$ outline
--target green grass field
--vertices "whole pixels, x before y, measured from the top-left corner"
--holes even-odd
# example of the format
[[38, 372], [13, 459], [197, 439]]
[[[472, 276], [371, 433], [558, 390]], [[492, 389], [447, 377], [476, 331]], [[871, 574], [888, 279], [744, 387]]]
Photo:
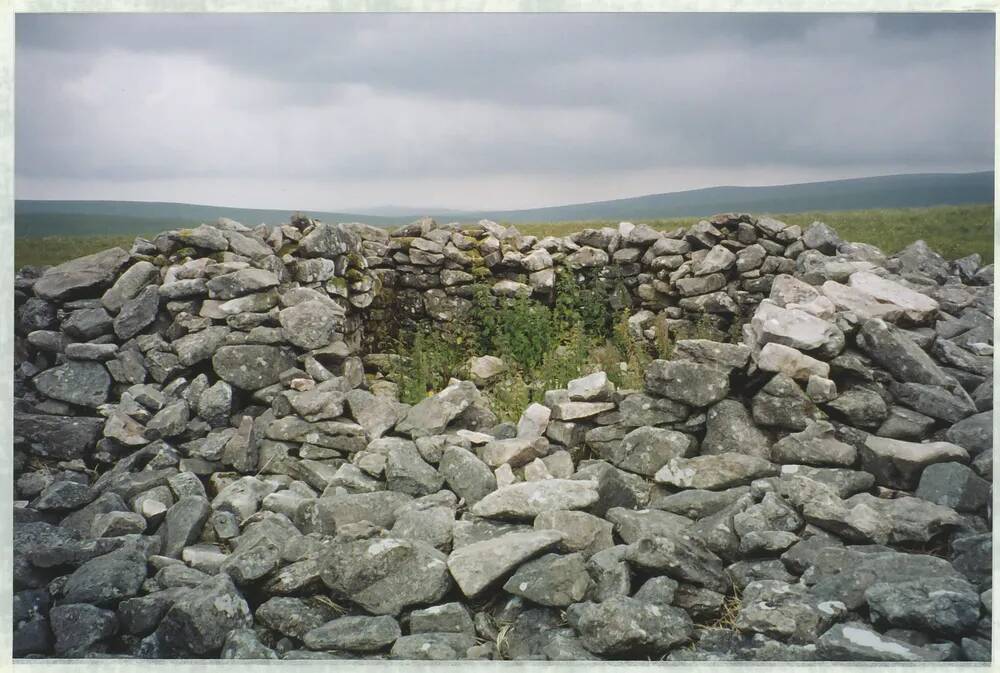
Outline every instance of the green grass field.
[[[948, 259], [954, 259], [973, 253], [979, 253], [987, 263], [994, 261], [994, 210], [992, 205], [972, 205], [919, 208], [793, 213], [774, 215], [777, 219], [804, 227], [819, 219], [834, 228], [845, 240], [873, 244], [888, 253], [894, 253], [916, 240], [922, 239]], [[134, 236], [52, 236], [48, 237], [19, 237], [15, 239], [15, 269], [27, 265], [50, 265], [118, 245], [128, 250], [132, 243]], [[618, 222], [604, 221], [517, 224], [517, 228], [523, 233], [541, 236], [548, 235], [562, 236], [589, 227], [616, 226]], [[656, 229], [669, 230], [695, 223], [701, 218], [689, 217], [645, 221]]]

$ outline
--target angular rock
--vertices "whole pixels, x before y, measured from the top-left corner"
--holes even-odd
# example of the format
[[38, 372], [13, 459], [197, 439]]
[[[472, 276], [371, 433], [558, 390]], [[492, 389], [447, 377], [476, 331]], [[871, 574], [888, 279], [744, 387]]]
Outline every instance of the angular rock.
[[763, 459], [736, 453], [697, 456], [692, 458], [678, 458], [672, 459], [654, 475], [654, 481], [678, 488], [694, 488], [712, 490], [720, 490], [749, 483], [758, 478], [774, 475], [778, 472], [777, 466]]
[[107, 401], [111, 380], [108, 370], [99, 362], [74, 360], [57, 367], [45, 370], [32, 380], [38, 391], [49, 398], [81, 406], [96, 407]]
[[554, 530], [540, 530], [536, 531], [514, 532], [456, 548], [449, 556], [447, 562], [448, 569], [461, 590], [468, 597], [478, 596], [483, 590], [497, 582], [519, 565], [537, 554], [551, 549], [561, 541], [562, 534]]
[[959, 446], [946, 442], [916, 443], [869, 435], [860, 450], [863, 468], [874, 475], [881, 485], [912, 491], [917, 485], [924, 468], [931, 464], [955, 461], [964, 463], [969, 461], [968, 453]]
[[431, 604], [441, 599], [451, 587], [446, 556], [429, 545], [418, 541], [387, 538], [375, 538], [335, 543], [329, 546], [323, 558], [322, 580], [335, 596], [352, 601], [369, 612], [378, 615], [398, 615], [404, 608], [414, 605]]
[[531, 520], [544, 511], [584, 509], [598, 501], [599, 496], [596, 483], [588, 480], [549, 479], [540, 481], [516, 483], [499, 489], [487, 495], [472, 506], [470, 511], [477, 516], [521, 520]]
[[729, 391], [729, 376], [727, 371], [713, 366], [684, 361], [655, 360], [647, 366], [645, 374], [645, 384], [646, 390], [681, 403], [699, 407], [713, 404], [726, 396]]

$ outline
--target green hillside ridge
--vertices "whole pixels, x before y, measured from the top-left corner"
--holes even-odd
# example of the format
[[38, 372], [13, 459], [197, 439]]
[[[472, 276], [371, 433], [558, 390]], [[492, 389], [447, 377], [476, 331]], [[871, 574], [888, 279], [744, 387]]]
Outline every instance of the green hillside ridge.
[[[498, 210], [423, 212], [385, 216], [311, 210], [299, 211], [323, 221], [359, 221], [386, 227], [404, 224], [427, 214], [441, 221], [473, 222], [483, 218], [513, 223], [586, 221], [597, 220], [650, 220], [681, 217], [703, 217], [722, 212], [787, 213], [894, 208], [921, 208], [941, 205], [992, 204], [994, 175], [992, 171], [975, 173], [897, 175], [764, 187], [716, 187], [606, 201], [520, 210]], [[17, 237], [150, 234], [173, 228], [188, 227], [226, 216], [248, 225], [287, 222], [293, 209], [253, 209], [177, 203], [110, 201], [48, 201], [18, 200], [15, 204], [15, 229]]]
[[[922, 239], [949, 260], [978, 252], [986, 263], [994, 261], [994, 207], [989, 205], [941, 206], [926, 208], [884, 209], [791, 213], [777, 213], [772, 216], [789, 223], [806, 227], [814, 221], [822, 221], [836, 229], [845, 240], [874, 244], [889, 253], [897, 252], [917, 239]], [[153, 231], [141, 231], [113, 236], [67, 236], [19, 237], [15, 239], [15, 269], [27, 265], [50, 265], [118, 245], [128, 250], [136, 235], [151, 235], [179, 225], [159, 226]], [[618, 220], [519, 223], [515, 224], [523, 233], [541, 236], [548, 235], [562, 236], [588, 227], [617, 226]], [[671, 230], [697, 222], [698, 217], [649, 220], [645, 222], [658, 229]]]

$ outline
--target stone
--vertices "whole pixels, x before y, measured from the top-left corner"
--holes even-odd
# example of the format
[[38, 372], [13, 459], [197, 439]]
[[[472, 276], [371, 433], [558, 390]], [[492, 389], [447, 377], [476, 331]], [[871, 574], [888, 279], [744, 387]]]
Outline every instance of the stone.
[[614, 657], [626, 655], [633, 656], [645, 654], [659, 656], [677, 645], [690, 639], [694, 631], [693, 623], [687, 613], [676, 607], [653, 604], [625, 596], [618, 596], [599, 603], [587, 602], [574, 607], [572, 618], [585, 648], [597, 654]]
[[467, 609], [461, 603], [453, 602], [437, 605], [432, 607], [411, 612], [410, 617], [410, 633], [456, 633], [475, 636], [475, 627]]
[[899, 381], [941, 386], [949, 385], [949, 379], [934, 360], [910, 338], [908, 333], [882, 320], [868, 320], [862, 324], [857, 337], [858, 346], [877, 363], [886, 369]]
[[182, 366], [189, 367], [212, 357], [225, 342], [231, 330], [227, 327], [221, 326], [211, 326], [201, 330], [184, 336], [174, 341], [173, 346], [179, 362]]
[[443, 433], [449, 424], [479, 398], [479, 393], [474, 384], [466, 381], [452, 383], [440, 392], [421, 401], [409, 409], [404, 417], [394, 426], [397, 432], [409, 435], [414, 438]]
[[598, 501], [599, 496], [596, 482], [588, 480], [549, 479], [540, 481], [516, 483], [499, 489], [487, 495], [472, 506], [470, 511], [477, 516], [519, 520], [531, 520], [543, 511], [584, 509]]
[[928, 465], [956, 461], [964, 463], [969, 461], [968, 453], [959, 446], [946, 442], [935, 442], [917, 443], [869, 435], [860, 450], [863, 468], [875, 476], [878, 483], [882, 485], [905, 490], [912, 490], [917, 487], [921, 474]]
[[87, 407], [96, 407], [107, 401], [112, 378], [103, 364], [92, 361], [70, 361], [62, 365], [45, 370], [34, 378], [33, 383], [38, 391], [49, 398]]
[[75, 310], [63, 321], [60, 327], [70, 337], [81, 340], [89, 340], [110, 332], [112, 327], [112, 320], [110, 315], [102, 308]]
[[114, 611], [99, 608], [88, 604], [65, 604], [53, 607], [49, 614], [49, 622], [55, 638], [54, 650], [59, 655], [81, 653], [93, 645], [115, 634], [119, 626]]
[[817, 654], [824, 659], [839, 661], [873, 661], [896, 662], [937, 661], [943, 659], [943, 655], [938, 652], [878, 633], [868, 625], [856, 621], [842, 624], [836, 624], [825, 632], [816, 642]]
[[729, 376], [727, 371], [713, 366], [684, 361], [655, 360], [647, 366], [645, 374], [645, 387], [648, 392], [666, 397], [681, 403], [699, 407], [708, 406], [724, 398], [729, 393]]
[[583, 377], [571, 380], [567, 384], [566, 388], [571, 400], [588, 402], [593, 401], [609, 401], [610, 396], [614, 393], [614, 384], [609, 381], [605, 372], [601, 371]]
[[549, 445], [547, 440], [542, 438], [524, 439], [515, 437], [510, 439], [503, 439], [487, 442], [480, 450], [480, 456], [485, 463], [491, 467], [496, 468], [508, 463], [511, 467], [520, 467], [544, 455], [548, 452]]
[[977, 475], [972, 469], [958, 462], [944, 462], [930, 465], [923, 470], [915, 493], [916, 497], [959, 511], [974, 512], [984, 508], [991, 502], [991, 484]]
[[766, 343], [757, 357], [757, 365], [762, 371], [779, 372], [791, 378], [801, 380], [808, 380], [813, 376], [826, 379], [829, 375], [830, 366], [826, 363], [806, 355], [793, 348], [776, 343]]
[[390, 658], [402, 660], [417, 660], [446, 661], [466, 658], [467, 652], [475, 646], [476, 640], [467, 634], [445, 633], [419, 633], [398, 637], [390, 652]]
[[502, 359], [494, 356], [487, 355], [485, 356], [470, 358], [468, 363], [470, 376], [476, 385], [482, 386], [506, 371], [506, 365]]
[[441, 599], [452, 586], [445, 555], [431, 546], [419, 541], [388, 538], [375, 538], [332, 543], [326, 550], [322, 559], [322, 581], [337, 597], [349, 600], [375, 615], [398, 615], [404, 608], [415, 605], [431, 604]]
[[295, 361], [287, 352], [277, 347], [261, 345], [236, 345], [220, 347], [212, 357], [212, 365], [215, 372], [219, 377], [239, 389], [252, 391], [264, 388], [278, 382], [281, 373], [294, 366]]
[[811, 424], [802, 432], [790, 434], [780, 440], [772, 447], [771, 458], [774, 462], [825, 466], [852, 466], [857, 458], [857, 451], [855, 447], [840, 441], [836, 437], [833, 426], [823, 420]]
[[946, 577], [928, 577], [920, 579], [900, 582], [878, 582], [871, 585], [863, 594], [874, 617], [894, 627], [915, 629], [947, 637], [961, 634], [974, 629], [979, 617], [979, 597], [974, 587], [964, 580]]
[[624, 470], [648, 476], [652, 476], [671, 459], [690, 456], [696, 445], [690, 437], [680, 432], [655, 427], [645, 426], [630, 431], [607, 455], [609, 462]]
[[730, 580], [726, 573], [721, 559], [710, 551], [702, 542], [683, 532], [677, 532], [672, 534], [640, 539], [627, 547], [624, 555], [626, 560], [634, 566], [663, 573], [679, 581], [692, 583], [715, 591], [726, 592], [730, 587]]
[[160, 554], [174, 558], [179, 558], [184, 548], [198, 540], [211, 512], [207, 499], [197, 496], [183, 496], [167, 510], [161, 534], [163, 545]]
[[333, 610], [319, 601], [301, 598], [275, 596], [262, 603], [255, 613], [256, 620], [265, 626], [286, 636], [302, 640], [306, 633], [325, 624], [333, 618], [334, 614]]
[[647, 509], [635, 510], [619, 507], [609, 509], [605, 516], [607, 520], [615, 524], [615, 531], [625, 544], [632, 544], [644, 538], [668, 536], [684, 531], [692, 525], [692, 520], [679, 515], [664, 511]]
[[682, 421], [687, 418], [689, 411], [687, 406], [669, 399], [653, 397], [640, 393], [625, 396], [619, 403], [620, 424], [627, 427], [651, 426]]
[[388, 452], [385, 469], [386, 483], [390, 490], [402, 492], [414, 496], [428, 495], [439, 490], [444, 482], [444, 477], [423, 459], [414, 445], [402, 444], [391, 448]]
[[615, 404], [611, 402], [562, 402], [551, 405], [551, 419], [565, 421], [569, 421], [585, 419], [593, 417], [605, 412], [615, 410]]
[[279, 285], [279, 279], [273, 272], [264, 269], [246, 268], [230, 273], [216, 276], [205, 282], [210, 299], [229, 300], [266, 290]]
[[355, 251], [359, 246], [360, 242], [356, 234], [348, 229], [345, 225], [328, 223], [317, 223], [314, 229], [303, 237], [299, 242], [297, 251], [304, 257], [319, 257], [332, 258], [346, 253]]
[[743, 486], [721, 491], [712, 491], [700, 489], [688, 489], [651, 501], [650, 506], [695, 520], [704, 518], [720, 511], [731, 505], [739, 498], [749, 493], [750, 488]]
[[472, 506], [496, 489], [496, 479], [488, 466], [471, 452], [460, 447], [452, 446], [445, 449], [439, 464], [439, 472], [454, 492]]
[[720, 401], [708, 409], [706, 420], [706, 433], [701, 445], [701, 451], [705, 454], [740, 453], [764, 459], [770, 458], [770, 443], [767, 437], [755, 426], [751, 417], [744, 406], [735, 400], [726, 399]]
[[583, 599], [587, 592], [590, 582], [582, 554], [574, 553], [569, 555], [547, 554], [537, 559], [523, 563], [504, 585], [504, 590], [538, 604], [555, 607], [566, 607]]
[[899, 403], [927, 416], [954, 424], [973, 414], [977, 411], [974, 403], [965, 391], [959, 388], [952, 390], [942, 387], [908, 382], [899, 384], [890, 384], [890, 390], [892, 394]]
[[890, 280], [875, 275], [865, 271], [858, 271], [850, 275], [849, 286], [883, 303], [889, 304], [899, 308], [910, 321], [919, 324], [928, 322], [936, 317], [939, 307], [937, 302], [929, 297]]
[[284, 331], [285, 338], [294, 345], [307, 350], [323, 348], [333, 342], [343, 323], [344, 311], [331, 301], [321, 300], [309, 300], [281, 310], [277, 316]]
[[601, 550], [613, 547], [613, 523], [585, 512], [566, 510], [554, 510], [540, 513], [535, 519], [533, 525], [536, 530], [555, 530], [563, 535], [557, 549], [562, 553], [570, 553], [579, 552], [585, 560]]
[[533, 440], [544, 436], [548, 425], [551, 414], [551, 410], [546, 406], [533, 402], [522, 412], [517, 425], [517, 438]]
[[142, 555], [117, 552], [93, 558], [79, 566], [67, 579], [63, 589], [63, 595], [65, 603], [85, 603], [105, 607], [113, 607], [119, 600], [137, 595], [146, 577], [146, 560]]
[[118, 247], [77, 258], [50, 268], [35, 283], [32, 289], [39, 298], [50, 300], [63, 300], [84, 296], [111, 284], [130, 257], [126, 251]]
[[764, 459], [737, 453], [696, 456], [692, 458], [673, 458], [653, 476], [655, 481], [677, 488], [694, 488], [712, 490], [719, 490], [747, 484], [756, 479], [777, 474], [778, 468], [772, 463]]
[[951, 442], [966, 449], [972, 456], [992, 449], [993, 443], [993, 428], [992, 409], [968, 417], [952, 425], [945, 433], [946, 438]]
[[693, 267], [693, 271], [696, 276], [703, 276], [729, 270], [736, 262], [736, 255], [725, 247], [720, 245], [716, 245], [710, 249], [708, 253]]
[[344, 650], [362, 652], [371, 652], [389, 648], [401, 635], [399, 624], [392, 617], [383, 615], [378, 617], [358, 616], [341, 617], [309, 631], [303, 637], [304, 644], [311, 649], [324, 650]]
[[33, 508], [40, 511], [61, 510], [75, 510], [91, 502], [98, 494], [86, 484], [72, 481], [59, 480], [48, 484], [31, 504]]
[[249, 606], [227, 575], [223, 574], [207, 580], [176, 600], [157, 628], [156, 634], [166, 651], [178, 656], [194, 657], [216, 653], [221, 649], [229, 632], [236, 629], [253, 627], [253, 617]]
[[777, 427], [797, 431], [803, 430], [812, 422], [819, 418], [818, 409], [795, 382], [784, 374], [778, 373], [752, 398], [752, 413], [754, 421], [760, 425]]
[[252, 659], [275, 660], [279, 659], [278, 654], [273, 650], [260, 642], [255, 632], [247, 627], [230, 631], [225, 638], [220, 655], [220, 659], [234, 659], [247, 660]]
[[513, 532], [493, 538], [458, 547], [449, 555], [447, 562], [448, 569], [461, 590], [468, 597], [474, 597], [503, 578], [523, 562], [542, 552], [549, 550], [556, 546], [562, 538], [562, 534], [554, 530], [541, 530], [537, 531]]
[[759, 305], [751, 321], [751, 327], [758, 335], [757, 339], [760, 344], [775, 343], [793, 348], [807, 353], [814, 352], [822, 356], [832, 357], [844, 349], [845, 339], [843, 332], [833, 324], [799, 309], [790, 309], [781, 307], [769, 300], [764, 300]]
[[399, 411], [399, 406], [394, 400], [372, 394], [363, 390], [356, 389], [348, 392], [345, 398], [346, 403], [351, 415], [364, 429], [369, 439], [377, 439], [394, 426], [398, 419]]
[[411, 496], [393, 491], [376, 491], [371, 493], [327, 495], [318, 499], [315, 504], [313, 515], [313, 524], [316, 532], [332, 534], [344, 526], [362, 522], [390, 530], [396, 522], [395, 511], [412, 500]]
[[149, 285], [139, 292], [135, 297], [124, 302], [113, 322], [114, 332], [120, 340], [127, 340], [138, 334], [155, 320], [159, 306], [159, 290], [157, 285]]
[[833, 602], [823, 603], [810, 595], [804, 585], [790, 584], [775, 580], [760, 580], [751, 582], [744, 588], [741, 600], [741, 605], [736, 621], [736, 627], [742, 631], [748, 631], [794, 643], [813, 643], [833, 620], [835, 616], [845, 611], [843, 605]]

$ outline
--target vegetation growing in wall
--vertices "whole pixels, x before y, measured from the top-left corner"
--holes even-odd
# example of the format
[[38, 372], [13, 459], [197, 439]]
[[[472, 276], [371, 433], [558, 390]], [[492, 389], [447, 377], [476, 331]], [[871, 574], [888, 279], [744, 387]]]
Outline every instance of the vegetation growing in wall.
[[571, 273], [563, 271], [558, 277], [554, 297], [550, 305], [532, 298], [503, 298], [494, 296], [487, 285], [473, 286], [472, 307], [466, 314], [443, 329], [421, 328], [410, 337], [393, 341], [390, 350], [403, 356], [389, 374], [399, 387], [401, 400], [413, 404], [444, 387], [451, 377], [468, 378], [467, 363], [471, 356], [492, 355], [501, 358], [507, 366], [505, 371], [487, 383], [484, 388], [495, 413], [503, 420], [516, 420], [529, 403], [542, 401], [545, 391], [565, 387], [568, 381], [593, 371], [604, 370], [619, 388], [642, 388], [642, 371], [652, 359], [669, 356], [673, 340], [662, 323], [655, 328], [657, 336], [652, 345], [640, 336], [628, 321], [628, 309], [615, 310], [612, 299], [617, 279], [603, 279], [583, 284]]

